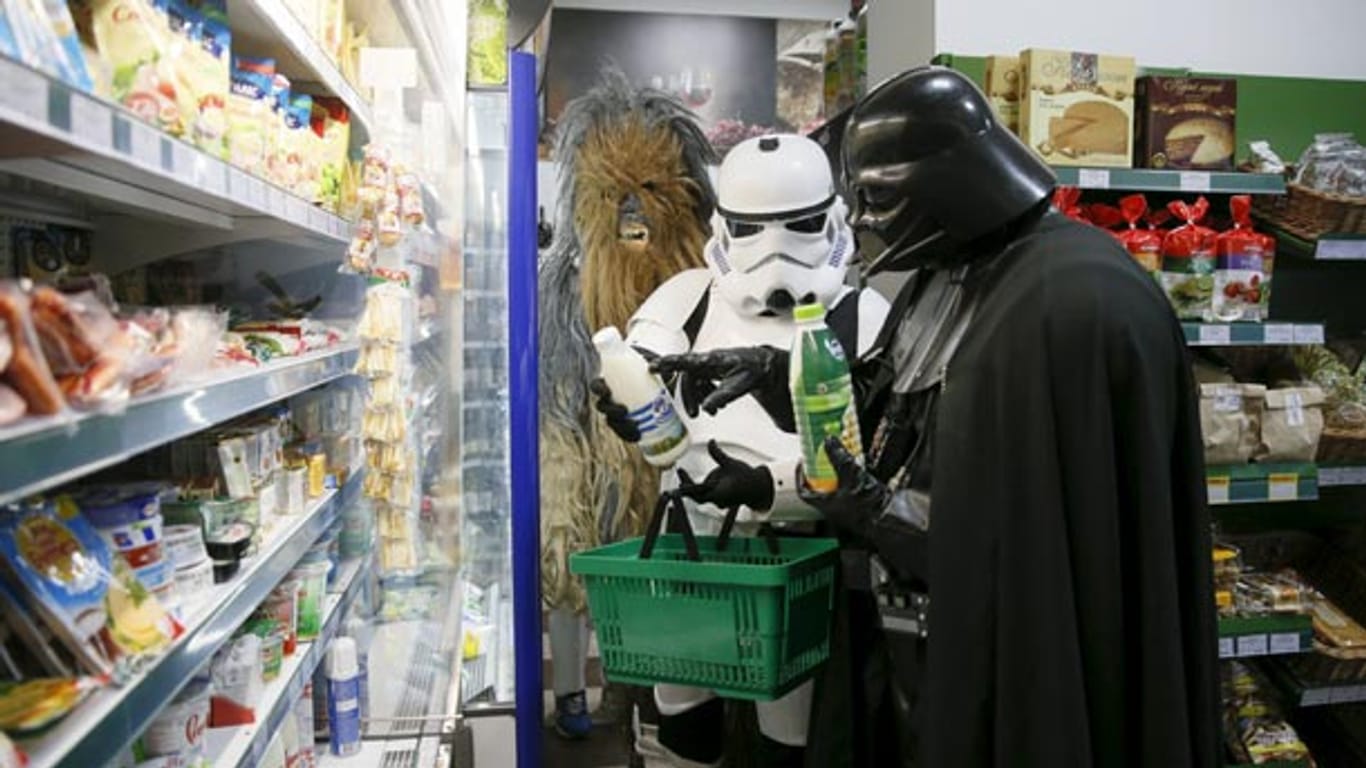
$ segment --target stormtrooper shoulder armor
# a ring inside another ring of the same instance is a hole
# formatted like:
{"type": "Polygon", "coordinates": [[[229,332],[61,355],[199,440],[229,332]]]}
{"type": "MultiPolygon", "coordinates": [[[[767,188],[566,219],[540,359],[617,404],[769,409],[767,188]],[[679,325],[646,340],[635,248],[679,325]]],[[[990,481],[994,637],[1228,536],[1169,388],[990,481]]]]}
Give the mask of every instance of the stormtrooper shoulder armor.
{"type": "Polygon", "coordinates": [[[697,268],[684,271],[672,277],[653,292],[632,317],[627,327],[627,342],[634,347],[644,349],[659,355],[683,354],[689,351],[690,343],[684,329],[689,318],[696,309],[711,286],[712,276],[707,269],[697,268]]]}

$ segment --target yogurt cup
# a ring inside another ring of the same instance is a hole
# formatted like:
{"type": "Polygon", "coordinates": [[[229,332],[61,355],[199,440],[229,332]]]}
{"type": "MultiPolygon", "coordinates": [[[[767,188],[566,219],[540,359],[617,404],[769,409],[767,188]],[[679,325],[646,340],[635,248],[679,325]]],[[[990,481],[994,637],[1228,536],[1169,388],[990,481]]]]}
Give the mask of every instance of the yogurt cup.
{"type": "Polygon", "coordinates": [[[176,569],[174,578],[183,606],[187,608],[191,599],[202,594],[214,585],[214,576],[213,565],[211,561],[205,559],[193,565],[183,568],[176,569]]]}
{"type": "Polygon", "coordinates": [[[210,687],[207,680],[195,679],[152,721],[140,739],[148,757],[175,756],[187,758],[184,764],[193,764],[194,758],[202,758],[205,745],[205,734],[209,723],[210,707],[210,687]]]}
{"type": "Polygon", "coordinates": [[[134,573],[142,584],[151,591],[155,591],[169,584],[174,586],[174,570],[169,561],[162,559],[140,568],[135,569],[134,573]]]}
{"type": "Polygon", "coordinates": [[[135,570],[150,566],[163,560],[163,546],[159,541],[144,546],[121,551],[120,554],[128,565],[135,570]]]}
{"type": "Polygon", "coordinates": [[[177,569],[184,568],[202,563],[209,558],[205,548],[202,530],[198,525],[183,525],[168,525],[163,528],[162,545],[168,557],[177,569]]]}
{"type": "Polygon", "coordinates": [[[289,573],[289,579],[297,580],[300,585],[297,604],[297,636],[299,640],[312,640],[319,636],[322,622],[322,612],[325,596],[327,575],[331,564],[324,559],[322,562],[302,564],[289,573]]]}
{"type": "Polygon", "coordinates": [[[164,485],[149,482],[92,486],[75,493],[74,499],[84,516],[97,528],[116,528],[160,516],[160,496],[164,489],[164,485]]]}
{"type": "Polygon", "coordinates": [[[97,531],[114,550],[122,552],[160,543],[163,532],[163,521],[159,512],[149,517],[135,521],[107,526],[96,526],[97,531]]]}

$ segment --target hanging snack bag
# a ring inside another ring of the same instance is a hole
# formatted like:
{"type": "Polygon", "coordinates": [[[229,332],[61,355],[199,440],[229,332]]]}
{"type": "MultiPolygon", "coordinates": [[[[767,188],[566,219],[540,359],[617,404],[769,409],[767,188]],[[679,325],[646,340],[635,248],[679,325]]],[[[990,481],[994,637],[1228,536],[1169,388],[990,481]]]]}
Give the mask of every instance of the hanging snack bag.
{"type": "Polygon", "coordinates": [[[1200,400],[1199,407],[1206,464],[1212,465],[1243,464],[1250,460],[1261,444],[1261,422],[1266,393],[1265,386],[1252,384],[1211,383],[1200,385],[1200,400]]]}
{"type": "Polygon", "coordinates": [[[1323,408],[1325,397],[1323,390],[1314,386],[1270,390],[1266,392],[1265,410],[1262,416],[1261,445],[1256,456],[1259,462],[1310,462],[1314,460],[1324,423],[1323,408]]]}
{"type": "Polygon", "coordinates": [[[321,137],[321,152],[317,194],[314,201],[328,210],[334,211],[340,210],[341,187],[347,164],[347,154],[350,138],[350,114],[344,103],[335,97],[314,97],[312,119],[314,133],[321,137]]]}
{"type": "Polygon", "coordinates": [[[262,178],[267,176],[266,160],[271,118],[274,113],[271,105],[275,67],[275,60],[234,56],[230,91],[227,102],[227,115],[228,125],[227,142],[229,161],[245,171],[262,178]]]}
{"type": "Polygon", "coordinates": [[[1118,238],[1135,261],[1146,271],[1160,281],[1163,260],[1162,253],[1162,236],[1152,229],[1140,228],[1138,224],[1147,212],[1147,201],[1143,194],[1133,194],[1120,199],[1120,212],[1123,218],[1128,223],[1128,228],[1120,231],[1118,238]]]}
{"type": "Polygon", "coordinates": [[[403,221],[410,226],[419,227],[425,222],[425,212],[422,189],[417,174],[404,168],[400,168],[396,176],[396,184],[399,197],[400,211],[403,221]]]}
{"type": "Polygon", "coordinates": [[[1193,205],[1182,201],[1173,201],[1167,205],[1172,214],[1186,223],[1166,233],[1162,248],[1162,285],[1179,318],[1185,320],[1205,320],[1211,315],[1215,265],[1215,239],[1213,231],[1199,224],[1208,210],[1208,202],[1202,195],[1193,205]]]}
{"type": "Polygon", "coordinates": [[[360,186],[357,192],[363,215],[373,215],[384,201],[385,195],[391,184],[391,153],[383,146],[376,143],[369,143],[364,149],[364,157],[361,170],[360,186]]]}
{"type": "Polygon", "coordinates": [[[1246,195],[1232,196],[1230,207],[1234,222],[1233,228],[1218,235],[1216,239],[1217,256],[1212,311],[1213,319],[1223,322],[1248,321],[1260,322],[1266,318],[1269,301],[1270,274],[1265,261],[1265,238],[1251,229],[1251,197],[1246,195]]]}

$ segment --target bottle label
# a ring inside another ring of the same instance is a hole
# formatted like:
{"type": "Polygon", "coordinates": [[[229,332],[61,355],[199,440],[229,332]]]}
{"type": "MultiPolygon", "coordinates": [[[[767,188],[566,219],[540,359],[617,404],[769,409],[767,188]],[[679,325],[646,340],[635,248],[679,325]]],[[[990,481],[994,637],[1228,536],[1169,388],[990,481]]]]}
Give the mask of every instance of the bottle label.
{"type": "Polygon", "coordinates": [[[804,476],[811,489],[823,492],[834,491],[839,479],[823,446],[828,437],[838,437],[849,452],[857,458],[861,457],[861,446],[851,378],[844,351],[828,328],[821,326],[801,331],[793,357],[794,368],[791,374],[791,390],[795,417],[802,443],[804,476]]]}
{"type": "Polygon", "coordinates": [[[645,455],[650,457],[666,454],[686,438],[686,430],[674,407],[671,399],[666,390],[661,390],[649,404],[630,412],[630,417],[637,427],[641,435],[640,446],[645,455]]]}
{"type": "Polygon", "coordinates": [[[356,677],[345,679],[328,679],[328,717],[330,725],[330,745],[332,753],[338,755],[350,754],[360,748],[361,728],[361,720],[358,696],[359,682],[356,677]]]}

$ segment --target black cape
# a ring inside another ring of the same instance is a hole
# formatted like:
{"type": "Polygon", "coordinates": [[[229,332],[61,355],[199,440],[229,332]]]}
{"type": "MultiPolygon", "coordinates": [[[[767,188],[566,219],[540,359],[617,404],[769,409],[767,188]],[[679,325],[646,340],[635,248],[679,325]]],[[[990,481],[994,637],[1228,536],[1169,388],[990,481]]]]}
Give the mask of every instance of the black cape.
{"type": "Polygon", "coordinates": [[[1181,329],[1160,289],[1107,233],[1048,214],[990,266],[976,318],[947,370],[936,423],[929,564],[930,634],[923,694],[921,766],[996,766],[1205,768],[1220,765],[1216,649],[1210,531],[1196,395],[1181,329]]]}

